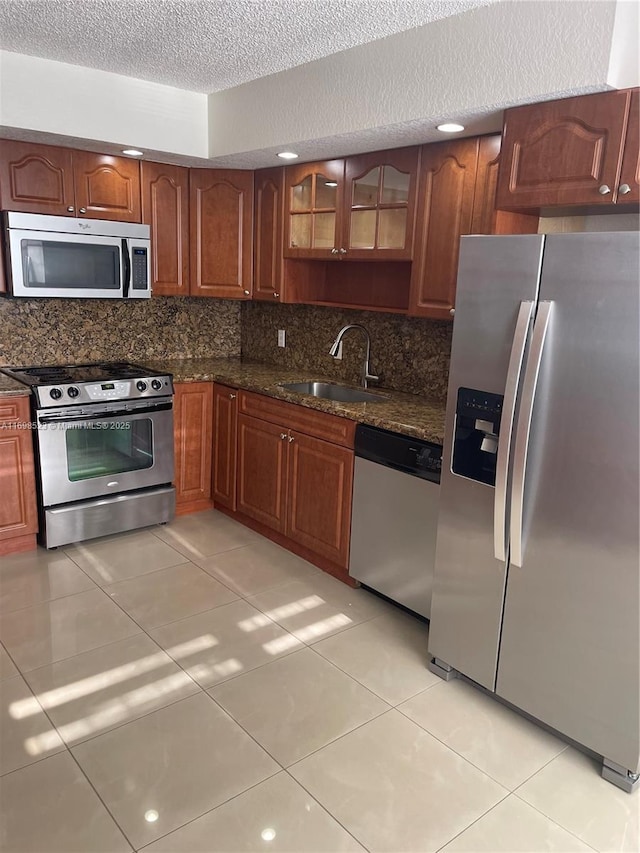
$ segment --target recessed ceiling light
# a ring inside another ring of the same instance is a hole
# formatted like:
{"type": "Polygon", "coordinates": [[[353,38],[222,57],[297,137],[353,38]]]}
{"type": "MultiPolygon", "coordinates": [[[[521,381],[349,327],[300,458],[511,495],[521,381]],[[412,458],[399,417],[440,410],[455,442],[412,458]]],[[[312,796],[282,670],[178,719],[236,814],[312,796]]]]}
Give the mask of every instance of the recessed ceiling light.
{"type": "Polygon", "coordinates": [[[286,152],[281,152],[276,155],[281,158],[286,160],[290,160],[297,159],[299,155],[293,152],[292,152],[284,151],[286,152]]]}
{"type": "Polygon", "coordinates": [[[463,125],[456,123],[444,123],[437,126],[437,130],[446,133],[455,133],[463,131],[465,129],[463,125]]]}
{"type": "Polygon", "coordinates": [[[339,184],[335,181],[326,181],[325,184],[325,186],[330,187],[337,187],[338,185],[339,184]]]}
{"type": "Polygon", "coordinates": [[[123,149],[122,152],[123,154],[131,156],[143,156],[144,152],[141,151],[136,149],[130,148],[126,149],[123,149]]]}

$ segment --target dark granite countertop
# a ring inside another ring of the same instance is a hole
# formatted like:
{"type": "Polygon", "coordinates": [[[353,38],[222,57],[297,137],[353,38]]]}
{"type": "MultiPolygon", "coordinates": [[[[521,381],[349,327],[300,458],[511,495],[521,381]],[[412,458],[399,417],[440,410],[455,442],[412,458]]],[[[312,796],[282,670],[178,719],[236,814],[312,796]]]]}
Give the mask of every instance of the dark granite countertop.
{"type": "Polygon", "coordinates": [[[27,396],[31,393],[29,388],[23,384],[9,377],[2,373],[0,373],[0,397],[23,396],[27,396]]]}
{"type": "Polygon", "coordinates": [[[285,370],[275,366],[235,359],[212,359],[198,359],[143,361],[152,369],[172,373],[175,382],[213,381],[262,394],[371,425],[441,444],[444,436],[445,406],[442,402],[431,400],[426,397],[375,387],[369,389],[388,398],[384,402],[366,403],[339,403],[289,391],[281,387],[282,383],[316,380],[335,382],[322,376],[319,372],[307,370],[285,370]]]}

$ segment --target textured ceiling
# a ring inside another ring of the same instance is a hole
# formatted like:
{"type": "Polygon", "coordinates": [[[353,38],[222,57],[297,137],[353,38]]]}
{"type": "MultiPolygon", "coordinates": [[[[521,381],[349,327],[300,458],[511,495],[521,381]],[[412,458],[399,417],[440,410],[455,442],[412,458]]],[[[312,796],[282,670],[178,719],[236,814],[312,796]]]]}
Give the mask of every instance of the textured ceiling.
{"type": "Polygon", "coordinates": [[[0,49],[98,69],[194,91],[207,93],[222,90],[359,45],[494,2],[490,0],[0,0],[0,49]]]}

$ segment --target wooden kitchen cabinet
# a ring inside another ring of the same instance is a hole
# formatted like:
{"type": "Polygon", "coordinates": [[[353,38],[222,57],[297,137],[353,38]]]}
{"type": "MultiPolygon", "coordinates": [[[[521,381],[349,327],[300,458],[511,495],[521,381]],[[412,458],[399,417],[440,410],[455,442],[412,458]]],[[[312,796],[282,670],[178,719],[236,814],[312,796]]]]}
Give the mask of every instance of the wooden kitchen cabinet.
{"type": "Polygon", "coordinates": [[[251,297],[252,279],[253,187],[253,172],[236,170],[190,169],[190,261],[191,295],[198,296],[245,299],[251,297]]]}
{"type": "Polygon", "coordinates": [[[32,434],[30,429],[26,428],[31,419],[28,396],[0,398],[0,555],[34,549],[36,545],[36,535],[38,527],[34,462],[32,434]]]}
{"type": "Polygon", "coordinates": [[[278,302],[282,300],[283,290],[283,235],[284,167],[256,171],[254,177],[254,188],[255,208],[254,233],[253,299],[278,302]]]}
{"type": "Polygon", "coordinates": [[[279,535],[278,542],[286,547],[291,543],[298,545],[294,550],[344,580],[348,578],[348,564],[354,457],[353,446],[355,422],[249,392],[240,391],[238,411],[237,476],[237,512],[279,535]]]}
{"type": "Polygon", "coordinates": [[[640,203],[640,89],[635,89],[632,93],[621,170],[618,193],[618,203],[640,203]],[[624,191],[625,186],[629,188],[628,192],[624,191]]]}
{"type": "Polygon", "coordinates": [[[213,388],[213,479],[212,483],[213,497],[216,506],[223,506],[231,511],[236,511],[236,455],[237,433],[237,389],[216,383],[213,388]]]}
{"type": "Polygon", "coordinates": [[[176,383],[174,401],[174,439],[176,506],[177,515],[212,507],[211,493],[212,483],[212,431],[213,387],[212,382],[195,382],[193,383],[176,383]]]}
{"type": "Polygon", "coordinates": [[[460,238],[466,234],[510,234],[537,233],[538,216],[496,210],[495,204],[500,158],[500,136],[493,135],[426,145],[422,150],[417,219],[415,259],[412,266],[409,315],[450,320],[455,304],[460,238]]]}
{"type": "Polygon", "coordinates": [[[63,148],[5,140],[0,142],[0,199],[3,209],[16,211],[137,222],[141,222],[140,193],[140,166],[137,160],[63,148]]]}
{"type": "Polygon", "coordinates": [[[502,209],[534,210],[577,206],[598,208],[637,201],[638,157],[638,122],[629,116],[631,109],[637,110],[637,90],[619,90],[519,107],[505,111],[503,136],[503,154],[498,180],[497,206],[502,209]],[[623,184],[629,185],[631,192],[624,193],[623,184]],[[625,177],[620,173],[625,160],[625,177]]]}
{"type": "Polygon", "coordinates": [[[412,256],[413,233],[419,148],[414,147],[370,153],[339,160],[290,166],[285,169],[285,257],[298,259],[371,261],[410,260],[412,256]]]}
{"type": "Polygon", "coordinates": [[[142,221],[150,226],[152,290],[154,295],[189,295],[189,170],[183,167],[143,161],[141,168],[142,221]]]}

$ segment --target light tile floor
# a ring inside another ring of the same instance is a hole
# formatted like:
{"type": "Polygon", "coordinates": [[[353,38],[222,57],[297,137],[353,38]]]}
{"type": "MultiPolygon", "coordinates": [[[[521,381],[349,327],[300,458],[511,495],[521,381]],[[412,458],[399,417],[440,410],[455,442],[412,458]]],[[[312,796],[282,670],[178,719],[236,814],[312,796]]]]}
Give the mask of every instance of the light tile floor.
{"type": "Polygon", "coordinates": [[[158,853],[387,851],[397,853],[437,851],[638,851],[640,847],[640,794],[626,795],[600,778],[597,764],[462,681],[443,682],[426,669],[427,625],[363,589],[353,590],[217,512],[207,512],[179,519],[171,524],[60,549],[0,558],[0,850],[4,853],[116,853],[143,850],[158,853]]]}

